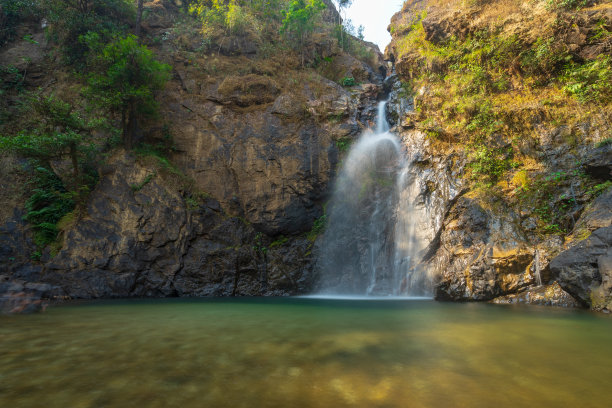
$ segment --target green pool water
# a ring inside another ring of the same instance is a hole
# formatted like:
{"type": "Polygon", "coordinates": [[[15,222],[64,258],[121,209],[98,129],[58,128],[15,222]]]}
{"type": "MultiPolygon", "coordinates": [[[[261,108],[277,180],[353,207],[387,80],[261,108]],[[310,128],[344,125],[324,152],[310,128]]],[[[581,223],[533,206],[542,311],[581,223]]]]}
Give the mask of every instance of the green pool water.
{"type": "Polygon", "coordinates": [[[0,316],[0,407],[76,408],[81,407],[529,407],[612,407],[612,318],[583,311],[477,304],[444,304],[431,301],[393,300],[389,301],[295,299],[244,299],[113,301],[66,305],[50,308],[44,315],[0,316]]]}

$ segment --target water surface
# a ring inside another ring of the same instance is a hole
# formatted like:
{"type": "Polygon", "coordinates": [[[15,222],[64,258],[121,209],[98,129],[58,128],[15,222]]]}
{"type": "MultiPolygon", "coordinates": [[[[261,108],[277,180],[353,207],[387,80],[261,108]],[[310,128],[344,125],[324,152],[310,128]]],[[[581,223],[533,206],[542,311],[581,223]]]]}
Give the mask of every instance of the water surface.
{"type": "Polygon", "coordinates": [[[476,304],[444,304],[422,300],[238,299],[115,301],[67,305],[49,309],[46,314],[26,316],[0,316],[0,407],[382,407],[603,407],[612,406],[612,318],[582,311],[476,304]]]}

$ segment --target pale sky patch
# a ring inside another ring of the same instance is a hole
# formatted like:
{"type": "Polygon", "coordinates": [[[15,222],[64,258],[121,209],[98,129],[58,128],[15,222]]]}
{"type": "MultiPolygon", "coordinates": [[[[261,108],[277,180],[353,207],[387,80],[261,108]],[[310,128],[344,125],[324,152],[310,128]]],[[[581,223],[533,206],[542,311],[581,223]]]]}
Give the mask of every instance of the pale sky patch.
{"type": "Polygon", "coordinates": [[[346,18],[351,20],[356,30],[360,25],[364,25],[364,34],[365,40],[378,44],[381,51],[384,52],[385,47],[390,42],[391,37],[387,30],[387,26],[389,25],[391,18],[396,12],[400,11],[404,2],[403,0],[354,0],[352,5],[346,12],[346,18]]]}

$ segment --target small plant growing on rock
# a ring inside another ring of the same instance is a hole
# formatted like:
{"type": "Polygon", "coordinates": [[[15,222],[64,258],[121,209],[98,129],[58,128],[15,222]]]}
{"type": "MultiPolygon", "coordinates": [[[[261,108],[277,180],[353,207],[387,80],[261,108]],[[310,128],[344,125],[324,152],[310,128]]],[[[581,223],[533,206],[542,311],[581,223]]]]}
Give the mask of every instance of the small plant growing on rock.
{"type": "Polygon", "coordinates": [[[356,85],[356,81],[354,77],[350,76],[352,77],[344,77],[341,81],[342,86],[349,87],[354,86],[356,85]]]}

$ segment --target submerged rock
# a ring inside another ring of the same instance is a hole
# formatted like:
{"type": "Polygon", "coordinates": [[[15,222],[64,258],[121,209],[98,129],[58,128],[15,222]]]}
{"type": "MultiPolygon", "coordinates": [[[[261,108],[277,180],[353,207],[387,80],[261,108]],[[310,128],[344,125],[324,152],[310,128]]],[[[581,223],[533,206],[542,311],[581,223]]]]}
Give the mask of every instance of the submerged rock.
{"type": "Polygon", "coordinates": [[[0,275],[0,313],[9,314],[24,314],[44,311],[49,304],[49,300],[57,296],[61,293],[61,289],[55,286],[43,283],[26,282],[21,280],[12,280],[6,275],[0,275]]]}
{"type": "Polygon", "coordinates": [[[580,305],[570,294],[563,290],[557,282],[552,283],[554,284],[542,286],[527,290],[518,294],[508,295],[496,298],[491,301],[492,303],[501,304],[528,304],[548,306],[555,306],[571,308],[580,307],[580,305]]]}

